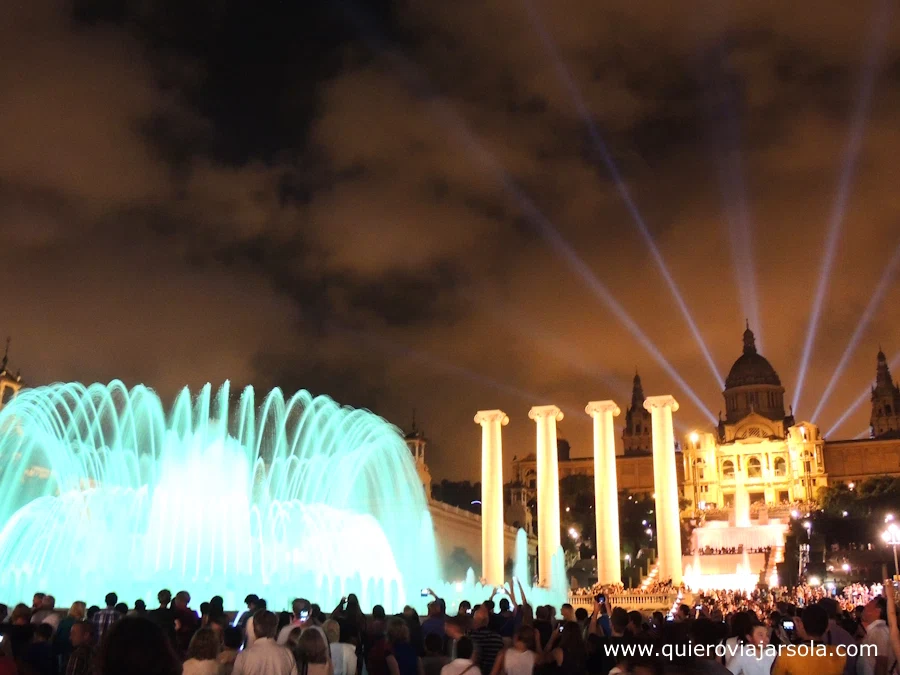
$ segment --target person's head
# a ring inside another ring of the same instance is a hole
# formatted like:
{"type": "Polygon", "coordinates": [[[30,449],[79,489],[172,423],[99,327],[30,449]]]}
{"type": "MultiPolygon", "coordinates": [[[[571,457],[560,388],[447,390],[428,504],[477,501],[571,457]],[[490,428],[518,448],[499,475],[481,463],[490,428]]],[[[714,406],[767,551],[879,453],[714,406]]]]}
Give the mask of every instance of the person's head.
{"type": "Polygon", "coordinates": [[[188,608],[191,598],[190,594],[186,591],[183,590],[178,592],[175,596],[173,603],[174,607],[179,610],[184,610],[188,608]]]}
{"type": "Polygon", "coordinates": [[[458,610],[458,615],[467,615],[472,607],[471,602],[464,600],[459,603],[458,610]]]}
{"type": "Polygon", "coordinates": [[[39,623],[34,630],[34,640],[40,642],[46,642],[50,640],[53,634],[53,629],[48,623],[39,623]]]}
{"type": "Polygon", "coordinates": [[[535,611],[535,619],[539,621],[549,621],[552,615],[550,609],[546,606],[542,605],[537,607],[535,611]]]}
{"type": "Polygon", "coordinates": [[[628,612],[622,607],[616,606],[618,607],[614,607],[610,615],[610,621],[613,632],[618,635],[624,634],[627,629],[629,621],[628,612]]]}
{"type": "Polygon", "coordinates": [[[200,605],[200,613],[201,617],[208,617],[210,613],[210,606],[209,602],[202,602],[200,605]]]}
{"type": "MultiPolygon", "coordinates": [[[[719,640],[719,632],[715,623],[709,619],[701,617],[689,624],[689,637],[691,642],[706,648],[714,647],[719,640]]],[[[713,651],[708,649],[698,653],[706,654],[708,657],[715,658],[715,654],[710,652],[713,651]]]]}
{"type": "Polygon", "coordinates": [[[394,617],[388,621],[386,632],[387,639],[390,644],[395,644],[409,642],[410,638],[410,630],[407,622],[400,618],[394,617]]]}
{"type": "Polygon", "coordinates": [[[580,623],[584,622],[590,617],[586,609],[582,607],[575,610],[575,619],[580,623]]]}
{"type": "Polygon", "coordinates": [[[804,608],[801,613],[800,618],[802,625],[804,631],[811,640],[820,640],[827,630],[828,626],[828,616],[825,610],[817,604],[813,604],[804,608]]]}
{"type": "Polygon", "coordinates": [[[825,611],[829,618],[829,620],[837,620],[840,610],[838,602],[832,598],[828,597],[820,599],[817,604],[825,611]]]}
{"type": "Polygon", "coordinates": [[[754,616],[750,624],[749,629],[742,637],[746,644],[753,645],[759,647],[763,647],[768,644],[769,638],[769,632],[767,627],[763,624],[754,616]]]}
{"type": "Polygon", "coordinates": [[[581,628],[576,622],[568,621],[564,624],[560,635],[559,646],[567,656],[570,655],[576,658],[576,662],[584,656],[585,648],[581,628]]]}
{"type": "Polygon", "coordinates": [[[358,597],[353,593],[347,594],[347,599],[346,608],[348,612],[352,613],[361,612],[358,597]]]}
{"type": "Polygon", "coordinates": [[[240,628],[233,626],[227,626],[223,633],[223,644],[225,648],[233,650],[239,650],[243,642],[243,636],[240,628]]]}
{"type": "Polygon", "coordinates": [[[23,603],[19,603],[14,609],[10,617],[10,623],[13,625],[27,625],[30,623],[32,614],[31,608],[23,603]]]}
{"type": "Polygon", "coordinates": [[[139,599],[135,601],[134,606],[135,611],[139,613],[144,613],[146,610],[146,604],[143,599],[139,599]]]}
{"type": "Polygon", "coordinates": [[[522,603],[519,607],[521,614],[521,626],[527,626],[533,628],[534,620],[534,616],[533,609],[531,605],[527,603],[522,603]]]}
{"type": "Polygon", "coordinates": [[[427,604],[427,617],[436,617],[440,616],[440,607],[436,601],[432,601],[427,604]]]}
{"type": "Polygon", "coordinates": [[[213,660],[217,659],[220,649],[220,641],[218,636],[212,629],[206,628],[200,628],[194,635],[190,641],[187,654],[187,659],[206,660],[213,660]]]}
{"type": "Polygon", "coordinates": [[[37,609],[41,607],[45,594],[38,592],[33,595],[33,599],[32,606],[33,609],[37,609]]]}
{"type": "Polygon", "coordinates": [[[121,614],[125,614],[128,612],[128,608],[126,604],[124,603],[117,603],[115,606],[115,610],[121,614]]]}
{"type": "Polygon", "coordinates": [[[220,613],[224,611],[224,599],[220,596],[216,595],[211,598],[209,602],[212,611],[220,613]]]}
{"type": "Polygon", "coordinates": [[[628,614],[628,630],[634,634],[637,634],[641,632],[643,628],[643,618],[639,611],[630,611],[628,614]]]}
{"type": "Polygon", "coordinates": [[[428,632],[424,638],[424,648],[427,655],[440,655],[443,651],[443,641],[440,635],[433,632],[428,632]]]}
{"type": "Polygon", "coordinates": [[[561,607],[561,614],[563,621],[568,622],[575,621],[576,619],[574,609],[570,603],[564,603],[561,607]]]}
{"type": "Polygon", "coordinates": [[[304,599],[297,598],[292,601],[291,606],[291,613],[294,618],[299,618],[301,613],[306,606],[304,599]]]}
{"type": "Polygon", "coordinates": [[[335,619],[327,619],[322,626],[329,644],[335,644],[340,642],[340,625],[335,619]]]}
{"type": "Polygon", "coordinates": [[[69,638],[71,645],[75,648],[82,646],[89,646],[93,639],[93,627],[91,623],[86,621],[78,621],[70,628],[69,638]]]}
{"type": "Polygon", "coordinates": [[[516,632],[514,638],[514,647],[520,651],[535,651],[535,645],[534,628],[529,626],[522,625],[516,632]]]}
{"type": "Polygon", "coordinates": [[[882,596],[877,596],[867,603],[864,608],[861,619],[864,626],[868,626],[876,620],[887,620],[887,610],[886,599],[882,596]]]}
{"type": "Polygon", "coordinates": [[[691,612],[689,605],[685,604],[681,604],[678,610],[679,620],[686,620],[690,618],[691,612]]]}
{"type": "Polygon", "coordinates": [[[86,617],[88,620],[92,620],[94,616],[100,611],[100,607],[96,605],[88,607],[86,617]]]}
{"type": "Polygon", "coordinates": [[[273,613],[266,610],[259,610],[253,617],[253,626],[254,634],[257,639],[271,638],[275,636],[278,623],[277,616],[273,613]]]}
{"type": "Polygon", "coordinates": [[[70,606],[68,612],[68,616],[73,618],[77,621],[81,621],[85,619],[87,607],[85,602],[81,601],[75,601],[70,606]]]}
{"type": "Polygon", "coordinates": [[[663,613],[660,611],[654,611],[652,615],[652,623],[654,627],[660,628],[664,625],[665,619],[663,613]]]}
{"type": "Polygon", "coordinates": [[[502,598],[499,602],[499,608],[500,612],[508,612],[510,609],[510,601],[506,598],[502,598]]]}
{"type": "Polygon", "coordinates": [[[486,608],[489,613],[493,613],[495,606],[493,600],[489,599],[482,603],[482,606],[486,608]]]}
{"type": "Polygon", "coordinates": [[[209,615],[208,624],[207,624],[209,628],[215,631],[220,640],[224,633],[225,629],[229,626],[229,621],[223,610],[217,610],[209,615]]]}
{"type": "Polygon", "coordinates": [[[105,604],[108,609],[114,608],[118,602],[118,597],[116,593],[108,593],[105,597],[105,604]]]}
{"type": "Polygon", "coordinates": [[[473,628],[477,630],[488,626],[490,617],[489,610],[483,605],[476,610],[473,616],[473,628]]]}
{"type": "Polygon", "coordinates": [[[474,643],[469,637],[463,637],[456,641],[456,654],[457,658],[471,660],[474,653],[474,643]]]}
{"type": "Polygon", "coordinates": [[[55,600],[54,596],[50,595],[45,595],[42,601],[41,608],[47,610],[51,610],[55,608],[55,600]]]}
{"type": "Polygon", "coordinates": [[[287,642],[298,666],[305,664],[324,664],[328,662],[329,648],[320,631],[315,628],[301,628],[297,627],[291,633],[287,642]]]}
{"type": "Polygon", "coordinates": [[[158,592],[157,598],[161,608],[167,608],[172,599],[171,591],[167,589],[163,589],[158,592]]]}
{"type": "Polygon", "coordinates": [[[256,594],[250,594],[246,596],[244,601],[249,611],[254,611],[258,602],[259,598],[256,594]]]}
{"type": "Polygon", "coordinates": [[[372,615],[373,619],[383,621],[386,617],[385,608],[381,605],[375,605],[372,610],[372,615]]]}
{"type": "Polygon", "coordinates": [[[731,625],[732,635],[742,639],[749,634],[753,621],[753,617],[750,612],[738,612],[731,617],[731,625]]]}
{"type": "Polygon", "coordinates": [[[162,628],[148,618],[140,617],[126,617],[111,625],[105,633],[95,657],[94,664],[96,675],[180,675],[182,671],[182,664],[162,628]]]}

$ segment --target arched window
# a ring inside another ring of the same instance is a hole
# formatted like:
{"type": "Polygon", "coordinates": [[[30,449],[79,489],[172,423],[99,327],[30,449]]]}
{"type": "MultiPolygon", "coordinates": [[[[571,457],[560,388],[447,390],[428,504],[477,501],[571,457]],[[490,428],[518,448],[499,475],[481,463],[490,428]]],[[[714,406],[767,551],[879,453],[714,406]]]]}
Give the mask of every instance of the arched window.
{"type": "Polygon", "coordinates": [[[747,474],[749,478],[757,478],[761,477],[762,471],[760,459],[756,457],[751,457],[747,463],[747,474]]]}
{"type": "Polygon", "coordinates": [[[779,457],[774,460],[773,468],[774,466],[774,472],[776,476],[785,476],[787,472],[786,469],[786,463],[784,458],[779,457]]]}
{"type": "Polygon", "coordinates": [[[722,473],[724,478],[729,479],[734,479],[735,471],[734,463],[730,460],[725,460],[722,464],[722,473]]]}

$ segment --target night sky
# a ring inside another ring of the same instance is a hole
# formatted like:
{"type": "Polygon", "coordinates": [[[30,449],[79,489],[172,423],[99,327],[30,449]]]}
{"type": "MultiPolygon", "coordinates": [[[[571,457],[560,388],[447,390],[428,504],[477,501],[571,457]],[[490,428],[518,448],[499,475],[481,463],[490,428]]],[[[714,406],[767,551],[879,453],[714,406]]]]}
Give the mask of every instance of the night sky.
{"type": "MultiPolygon", "coordinates": [[[[721,2],[489,0],[351,2],[198,0],[85,1],[11,0],[0,25],[0,234],[5,268],[0,333],[12,335],[11,364],[33,385],[62,380],[144,382],[169,400],[178,387],[230,380],[237,386],[308,388],[408,426],[413,412],[432,441],[427,459],[436,478],[477,478],[480,434],[472,419],[477,409],[502,408],[512,419],[504,434],[505,456],[532,452],[534,425],[526,416],[531,405],[556,402],[568,415],[559,428],[578,455],[590,452],[589,400],[614,398],[625,410],[636,366],[648,395],[671,393],[681,402],[680,428],[703,427],[723,406],[721,392],[623,196],[628,192],[712,354],[720,379],[740,353],[745,316],[794,401],[802,352],[830,230],[837,248],[796,416],[810,417],[900,242],[900,32],[884,1],[721,2]],[[610,307],[612,297],[709,410],[702,411],[610,307]]],[[[900,351],[900,287],[892,279],[817,422],[826,432],[873,378],[879,343],[890,358],[900,351]]],[[[869,408],[865,403],[833,435],[852,438],[867,427],[869,408]]]]}

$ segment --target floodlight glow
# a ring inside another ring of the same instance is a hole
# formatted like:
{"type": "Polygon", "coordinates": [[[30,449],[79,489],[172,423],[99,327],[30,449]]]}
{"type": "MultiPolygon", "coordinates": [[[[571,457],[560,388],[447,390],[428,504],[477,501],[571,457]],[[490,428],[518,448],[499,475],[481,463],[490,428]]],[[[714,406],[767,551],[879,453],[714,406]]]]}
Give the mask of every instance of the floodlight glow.
{"type": "Polygon", "coordinates": [[[848,140],[845,148],[844,161],[840,175],[835,198],[828,224],[824,251],[802,353],[794,392],[793,409],[798,411],[809,360],[812,353],[821,312],[828,286],[856,166],[862,145],[877,72],[891,24],[890,15],[893,3],[889,0],[883,0],[872,22],[872,39],[867,41],[867,54],[864,62],[861,82],[848,140]]]}
{"type": "Polygon", "coordinates": [[[456,110],[449,106],[427,77],[414,63],[370,34],[370,26],[353,11],[349,11],[349,18],[357,24],[372,47],[386,56],[408,85],[421,96],[427,96],[438,119],[443,123],[445,128],[452,131],[469,151],[478,165],[495,175],[507,193],[514,198],[527,219],[550,246],[578,275],[589,289],[624,326],[706,417],[711,423],[716,424],[717,418],[637,324],[608,288],[594,273],[552,223],[526,194],[516,181],[503,167],[497,158],[479,140],[456,110]]]}
{"type": "Polygon", "coordinates": [[[698,433],[695,431],[690,433],[690,440],[693,446],[696,446],[699,442],[700,437],[698,433]]]}
{"type": "Polygon", "coordinates": [[[657,245],[632,197],[593,120],[590,112],[574,80],[559,55],[552,37],[546,29],[530,0],[524,0],[531,21],[550,56],[560,78],[565,85],[586,127],[597,152],[610,174],[616,188],[667,285],[671,294],[677,305],[718,386],[724,388],[724,380],[676,283],[657,245]]]}
{"type": "Polygon", "coordinates": [[[817,586],[821,585],[821,580],[816,576],[811,576],[808,580],[809,585],[814,587],[817,586]]]}
{"type": "Polygon", "coordinates": [[[851,568],[849,564],[848,563],[844,563],[842,566],[842,570],[845,572],[849,572],[851,568]]]}
{"type": "Polygon", "coordinates": [[[898,245],[880,279],[875,291],[872,295],[842,355],[840,360],[827,385],[815,409],[811,419],[816,421],[819,415],[857,347],[864,332],[868,327],[887,290],[891,285],[900,262],[900,245],[898,245]]]}

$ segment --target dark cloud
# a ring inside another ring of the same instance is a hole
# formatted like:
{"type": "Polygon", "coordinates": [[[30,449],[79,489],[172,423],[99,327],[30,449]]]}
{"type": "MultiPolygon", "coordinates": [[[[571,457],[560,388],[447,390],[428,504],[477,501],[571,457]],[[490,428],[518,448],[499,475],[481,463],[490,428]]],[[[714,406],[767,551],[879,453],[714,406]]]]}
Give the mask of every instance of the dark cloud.
{"type": "MultiPolygon", "coordinates": [[[[556,401],[569,414],[560,427],[579,453],[589,451],[587,400],[610,398],[626,404],[634,368],[641,369],[647,394],[673,392],[683,404],[679,419],[686,428],[707,423],[705,416],[611,312],[596,290],[603,284],[714,413],[722,398],[589,131],[599,132],[704,335],[722,377],[739,352],[744,313],[735,277],[735,257],[750,256],[755,264],[761,309],[760,337],[791,397],[824,242],[874,24],[889,20],[883,3],[697,3],[500,0],[442,3],[80,1],[64,13],[55,2],[16,3],[0,28],[1,93],[0,230],[7,262],[4,329],[14,337],[13,357],[31,384],[60,379],[145,381],[170,397],[177,387],[224,380],[325,392],[405,424],[413,408],[435,444],[428,459],[436,476],[475,476],[479,435],[471,420],[476,409],[500,407],[512,416],[505,443],[508,456],[532,449],[531,405],[556,401]],[[733,252],[729,241],[742,194],[754,250],[733,252]],[[566,77],[584,100],[579,108],[566,77]]],[[[810,415],[898,240],[897,156],[898,35],[889,34],[847,207],[840,246],[799,415],[810,415]]],[[[872,378],[876,345],[898,351],[897,285],[893,284],[818,422],[827,429],[872,378]]],[[[868,412],[861,408],[840,431],[852,437],[865,426],[868,412]]]]}

